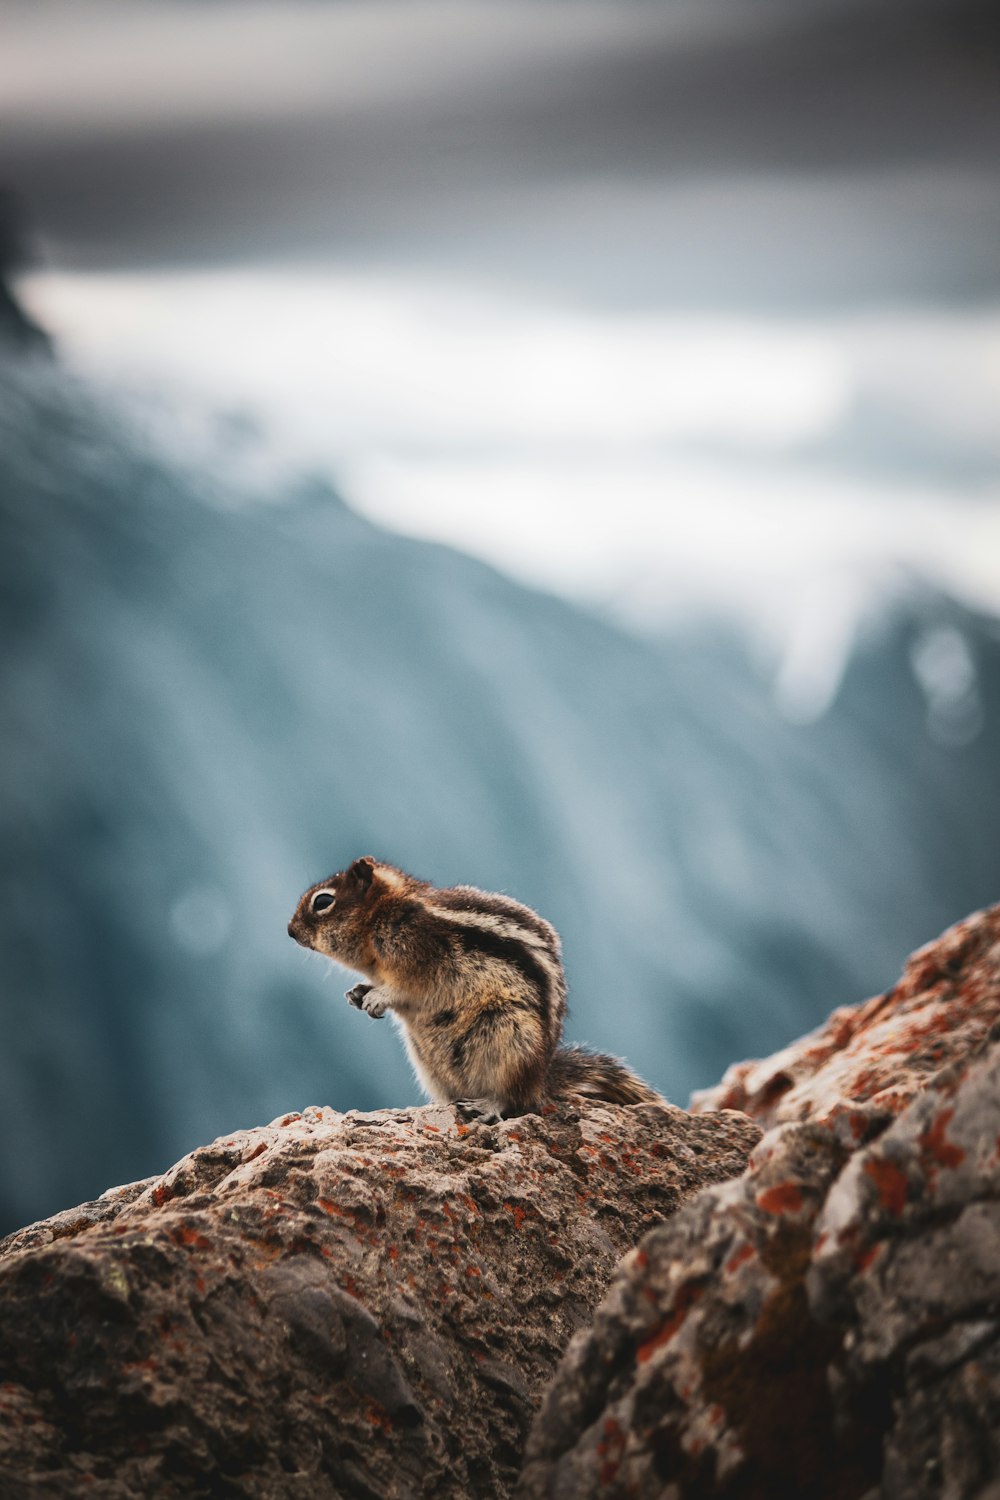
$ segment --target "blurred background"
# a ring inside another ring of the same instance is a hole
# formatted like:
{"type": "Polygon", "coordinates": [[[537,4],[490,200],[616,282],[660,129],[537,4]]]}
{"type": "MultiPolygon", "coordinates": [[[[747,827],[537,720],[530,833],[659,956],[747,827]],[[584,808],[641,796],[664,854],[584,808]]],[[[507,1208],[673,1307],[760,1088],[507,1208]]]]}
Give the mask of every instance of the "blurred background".
{"type": "Polygon", "coordinates": [[[367,1108],[418,1101],[396,1035],[346,1007],[347,975],[292,946],[284,927],[302,889],[368,851],[435,881],[503,889],[538,907],[564,934],[575,1038],[624,1055],[678,1103],[738,1058],[765,1053],[894,980],[908,951],[1000,892],[1000,17],[984,0],[116,0],[6,0],[0,50],[0,548],[3,708],[0,724],[0,1232],[166,1166],[197,1143],[311,1103],[367,1108]]]}

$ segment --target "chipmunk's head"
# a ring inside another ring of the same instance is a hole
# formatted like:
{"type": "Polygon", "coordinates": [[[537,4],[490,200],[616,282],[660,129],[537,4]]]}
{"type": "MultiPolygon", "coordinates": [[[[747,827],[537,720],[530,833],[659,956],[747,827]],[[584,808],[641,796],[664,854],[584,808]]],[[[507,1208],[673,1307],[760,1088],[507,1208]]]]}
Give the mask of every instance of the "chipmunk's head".
{"type": "Polygon", "coordinates": [[[368,919],[371,909],[384,892],[379,863],[368,856],[354,861],[347,869],[305,891],[288,926],[289,935],[303,946],[324,954],[359,972],[369,973],[372,961],[368,919]]]}

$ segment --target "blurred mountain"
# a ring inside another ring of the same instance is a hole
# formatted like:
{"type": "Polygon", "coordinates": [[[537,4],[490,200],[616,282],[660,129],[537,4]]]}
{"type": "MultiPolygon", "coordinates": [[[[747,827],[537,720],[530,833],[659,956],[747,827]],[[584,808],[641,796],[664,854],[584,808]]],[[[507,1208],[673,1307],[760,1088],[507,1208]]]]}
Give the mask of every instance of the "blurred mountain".
{"type": "Polygon", "coordinates": [[[320,480],[249,494],[221,464],[195,464],[54,367],[20,365],[0,371],[0,614],[3,632],[0,1007],[0,1230],[161,1167],[201,1141],[314,1102],[345,1108],[410,1103],[417,1097],[394,1032],[351,1011],[341,997],[347,977],[292,946],[284,926],[302,888],[367,851],[435,880],[506,889],[541,909],[563,932],[571,984],[572,1036],[624,1054],[678,1101],[734,1059],[768,1052],[844,1003],[883,987],[916,942],[1000,893],[1000,643],[994,624],[914,589],[856,647],[830,707],[810,724],[790,723],[735,641],[720,632],[643,642],[578,608],[524,588],[457,552],[391,535],[357,516],[320,480]]]}
{"type": "Polygon", "coordinates": [[[26,313],[10,284],[11,275],[27,267],[32,258],[21,202],[12,190],[0,188],[0,349],[22,353],[51,354],[50,336],[26,313]]]}

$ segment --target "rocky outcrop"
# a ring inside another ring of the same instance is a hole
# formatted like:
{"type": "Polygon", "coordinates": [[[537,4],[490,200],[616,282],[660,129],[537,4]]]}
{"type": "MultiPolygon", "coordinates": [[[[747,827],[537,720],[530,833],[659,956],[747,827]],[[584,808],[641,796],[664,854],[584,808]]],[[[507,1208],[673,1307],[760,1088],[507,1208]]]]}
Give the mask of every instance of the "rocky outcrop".
{"type": "Polygon", "coordinates": [[[315,1108],[195,1151],[167,1173],[26,1229],[0,1244],[0,1495],[327,1497],[502,1497],[516,1491],[521,1500],[712,1500],[986,1500],[1000,1477],[1000,907],[964,922],[912,959],[900,984],[765,1062],[740,1065],[689,1114],[669,1107],[592,1108],[469,1127],[444,1108],[344,1115],[315,1108]]]}
{"type": "Polygon", "coordinates": [[[0,1247],[0,1493],[6,1497],[210,1495],[269,1497],[498,1497],[511,1491],[535,1403],[573,1332],[587,1325],[620,1256],[647,1229],[704,1186],[740,1174],[760,1129],[740,1114],[692,1116],[671,1107],[594,1108],[468,1128],[445,1108],[342,1115],[318,1107],[218,1141],[186,1157],[162,1177],[124,1188],[12,1236],[0,1247]]]}
{"type": "Polygon", "coordinates": [[[1000,936],[1000,907],[963,920],[910,958],[899,981],[891,990],[859,1006],[838,1008],[820,1028],[766,1059],[734,1064],[717,1087],[694,1095],[694,1110],[735,1109],[748,1113],[766,1127],[784,1121],[829,1121],[845,1113],[858,1121],[875,1119],[881,1113],[898,1114],[948,1061],[966,1058],[980,1045],[998,1015],[997,946],[1000,936]]]}
{"type": "Polygon", "coordinates": [[[623,1264],[592,1325],[576,1336],[549,1390],[529,1440],[521,1497],[734,1497],[891,1500],[974,1500],[1000,1473],[1000,907],[962,923],[912,959],[900,984],[876,1001],[835,1015],[821,1030],[766,1062],[740,1065],[699,1106],[736,1103],[772,1127],[754,1151],[743,1178],[707,1191],[644,1239],[623,1264]]]}

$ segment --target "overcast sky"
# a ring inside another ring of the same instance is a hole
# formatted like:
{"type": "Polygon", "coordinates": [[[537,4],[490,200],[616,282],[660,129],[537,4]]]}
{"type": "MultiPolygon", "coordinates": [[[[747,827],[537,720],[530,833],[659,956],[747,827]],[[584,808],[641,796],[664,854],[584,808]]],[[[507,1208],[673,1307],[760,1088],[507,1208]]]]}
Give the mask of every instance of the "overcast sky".
{"type": "Polygon", "coordinates": [[[401,529],[454,541],[538,581],[656,618],[692,601],[818,599],[817,570],[837,575],[841,599],[865,594],[868,578],[911,567],[1000,615],[1000,8],[983,0],[596,0],[279,0],[6,1],[0,57],[0,178],[23,193],[44,254],[24,293],[72,363],[132,389],[145,385],[246,415],[298,461],[328,466],[356,504],[401,529]]]}
{"type": "Polygon", "coordinates": [[[0,56],[0,175],[25,192],[52,256],[61,266],[168,265],[287,257],[430,265],[525,280],[551,292],[680,306],[768,305],[772,308],[995,296],[1000,285],[1000,16],[986,0],[864,0],[656,0],[652,3],[521,0],[298,0],[195,3],[6,0],[0,56]]]}

